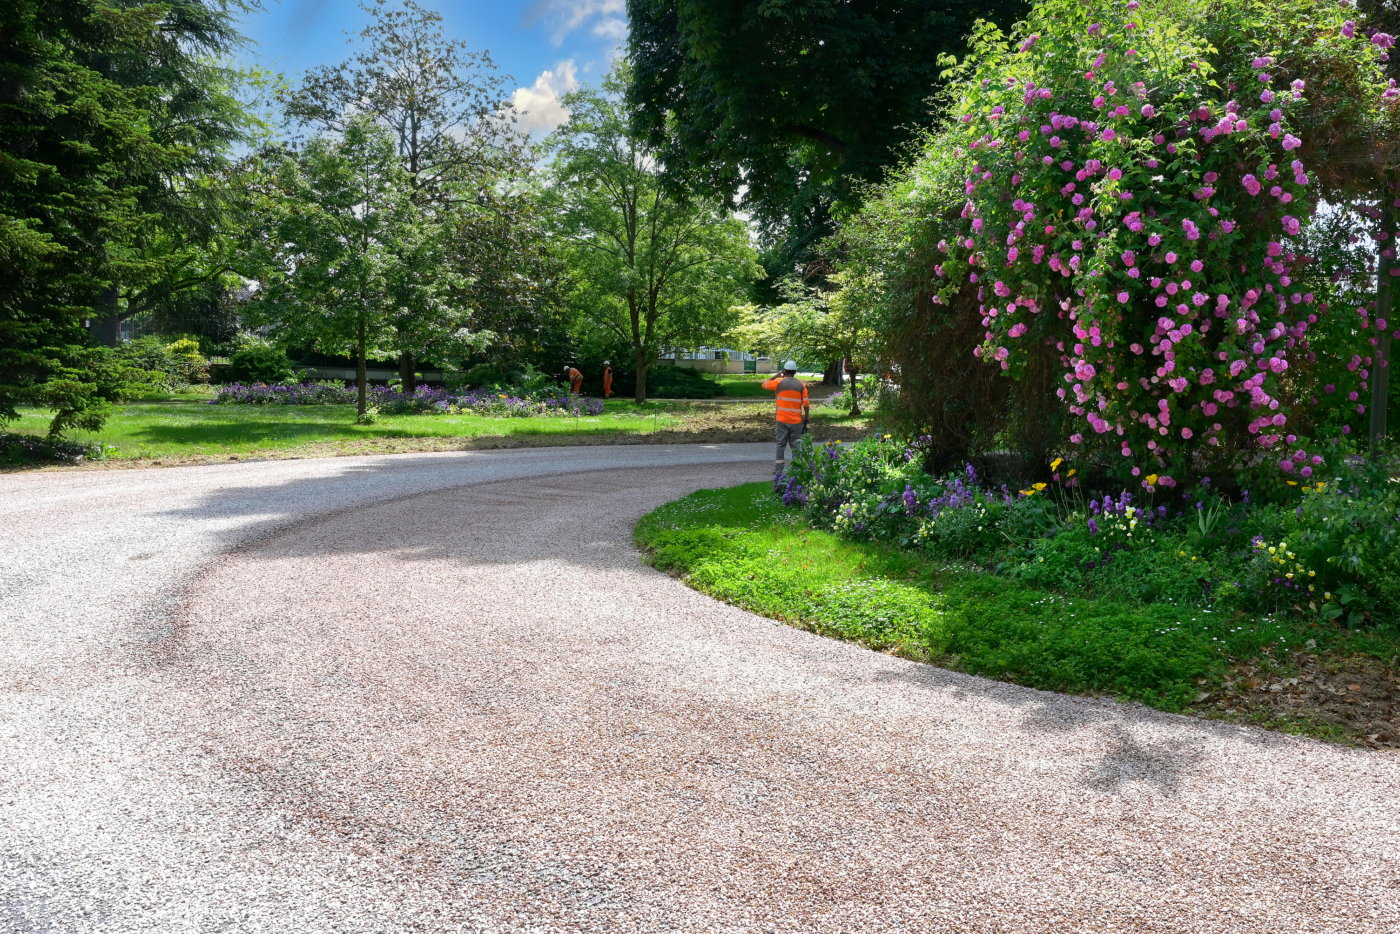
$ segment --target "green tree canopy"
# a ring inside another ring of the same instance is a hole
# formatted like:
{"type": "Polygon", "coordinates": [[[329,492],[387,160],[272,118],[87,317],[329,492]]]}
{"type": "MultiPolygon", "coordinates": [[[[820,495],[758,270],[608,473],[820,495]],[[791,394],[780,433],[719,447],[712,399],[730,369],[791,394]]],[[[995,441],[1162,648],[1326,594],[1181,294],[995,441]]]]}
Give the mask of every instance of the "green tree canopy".
{"type": "Polygon", "coordinates": [[[318,136],[301,153],[276,149],[259,157],[252,200],[248,207],[250,268],[261,269],[260,288],[247,313],[250,322],[268,324],[286,341],[311,344],[327,353],[352,353],[358,360],[359,412],[365,412],[367,357],[391,351],[464,355],[480,347],[488,335],[471,332],[461,297],[467,285],[445,260],[452,229],[442,216],[416,205],[392,136],[366,118],[350,120],[338,140],[318,136]]]}
{"type": "Polygon", "coordinates": [[[555,207],[560,247],[569,271],[568,300],[584,329],[593,329],[631,348],[636,368],[635,401],[645,401],[647,370],[664,347],[694,346],[718,339],[735,322],[733,309],[748,283],[760,273],[746,227],[714,198],[686,199],[662,184],[654,152],[629,126],[624,96],[630,69],[622,62],[604,80],[600,90],[584,89],[563,97],[571,116],[550,139],[554,150],[550,194],[555,207]]]}
{"type": "Polygon", "coordinates": [[[854,184],[878,180],[918,130],[931,122],[927,100],[939,83],[939,55],[962,52],[975,19],[985,17],[1006,26],[1029,7],[1023,0],[728,0],[703,3],[674,0],[629,0],[629,57],[636,75],[629,93],[637,127],[676,177],[699,188],[731,196],[745,188],[744,201],[770,242],[790,240],[784,261],[800,257],[809,245],[829,231],[831,202],[848,197],[854,184]]]}
{"type": "MultiPolygon", "coordinates": [[[[526,185],[533,163],[529,139],[514,126],[514,116],[506,91],[508,79],[499,73],[487,52],[471,50],[466,43],[443,36],[440,14],[408,0],[397,6],[376,0],[363,5],[372,22],[360,33],[361,47],[347,62],[310,69],[300,87],[283,95],[288,115],[323,132],[340,133],[351,119],[370,119],[390,133],[403,164],[413,200],[419,207],[455,212],[457,223],[472,232],[458,241],[456,255],[470,266],[467,272],[483,286],[482,297],[506,302],[489,310],[501,325],[522,312],[520,327],[528,332],[538,325],[539,309],[531,300],[541,295],[537,263],[516,264],[517,257],[538,258],[542,250],[532,195],[526,185]],[[523,274],[504,278],[495,272],[514,267],[523,274]]],[[[400,359],[401,380],[411,392],[415,382],[414,354],[404,349],[400,359]]],[[[525,335],[513,335],[512,343],[520,343],[525,335]]]]}
{"type": "Polygon", "coordinates": [[[226,5],[190,0],[161,3],[115,3],[102,0],[14,0],[0,6],[0,423],[15,418],[17,404],[32,403],[55,409],[51,431],[97,427],[122,386],[119,369],[91,346],[84,324],[104,295],[104,314],[114,315],[122,288],[160,280],[169,250],[148,251],[148,241],[194,225],[182,180],[199,173],[238,132],[238,117],[226,93],[227,73],[211,61],[237,43],[226,5]]]}

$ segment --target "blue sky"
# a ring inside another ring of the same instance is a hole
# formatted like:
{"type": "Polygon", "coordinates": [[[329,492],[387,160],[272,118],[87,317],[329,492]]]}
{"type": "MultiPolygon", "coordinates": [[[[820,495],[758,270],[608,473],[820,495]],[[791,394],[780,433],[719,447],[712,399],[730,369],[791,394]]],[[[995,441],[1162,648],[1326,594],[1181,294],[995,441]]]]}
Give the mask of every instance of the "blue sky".
{"type": "MultiPolygon", "coordinates": [[[[626,39],[625,0],[417,0],[422,6],[436,9],[444,16],[443,31],[451,38],[464,40],[475,50],[487,49],[502,72],[511,75],[516,107],[529,113],[521,123],[532,131],[547,131],[565,117],[557,102],[558,94],[597,80],[626,39]]],[[[244,62],[282,71],[294,83],[310,67],[344,61],[351,53],[345,33],[357,34],[369,19],[356,0],[266,0],[266,10],[246,15],[242,31],[253,42],[241,57],[244,62]]]]}

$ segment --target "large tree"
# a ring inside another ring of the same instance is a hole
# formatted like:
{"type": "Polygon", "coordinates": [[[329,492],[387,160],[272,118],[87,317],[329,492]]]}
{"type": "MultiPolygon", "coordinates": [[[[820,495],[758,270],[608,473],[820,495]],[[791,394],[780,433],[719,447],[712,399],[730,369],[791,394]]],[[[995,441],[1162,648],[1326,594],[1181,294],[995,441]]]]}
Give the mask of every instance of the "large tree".
{"type": "Polygon", "coordinates": [[[629,93],[637,127],[660,153],[669,171],[684,182],[727,195],[740,193],[774,249],[778,275],[786,275],[830,229],[832,202],[848,197],[854,184],[879,179],[920,128],[931,124],[928,99],[939,83],[940,55],[960,53],[976,18],[1007,24],[1029,8],[1023,0],[730,0],[703,4],[678,0],[629,0],[629,56],[636,77],[629,93]]]}
{"type": "Polygon", "coordinates": [[[303,151],[275,150],[259,155],[251,169],[247,268],[260,270],[259,289],[247,312],[250,321],[267,324],[288,342],[310,344],[330,354],[351,353],[357,358],[358,411],[366,412],[367,359],[407,347],[426,352],[463,355],[480,347],[486,335],[469,330],[470,313],[461,300],[466,284],[445,262],[453,232],[448,221],[412,202],[407,176],[396,155],[392,138],[372,121],[362,118],[350,121],[338,139],[317,137],[303,151]]]}
{"type": "Polygon", "coordinates": [[[181,231],[187,202],[181,180],[197,173],[237,132],[237,119],[225,90],[227,74],[209,61],[238,42],[225,5],[193,0],[156,3],[110,3],[103,0],[14,0],[0,5],[0,423],[16,417],[16,405],[30,403],[54,409],[51,432],[100,426],[107,402],[122,390],[118,368],[91,345],[83,322],[118,315],[123,288],[159,279],[161,264],[145,249],[155,230],[181,231]]]}
{"type": "MultiPolygon", "coordinates": [[[[443,37],[440,14],[406,0],[398,7],[374,0],[363,5],[372,22],[360,33],[361,47],[347,62],[310,69],[300,87],[283,95],[288,115],[322,132],[341,133],[350,120],[370,119],[392,135],[414,204],[424,210],[455,213],[456,222],[480,234],[459,253],[474,265],[466,272],[479,281],[494,280],[497,298],[502,281],[491,273],[511,266],[522,245],[531,256],[539,249],[531,240],[534,209],[524,184],[532,163],[529,139],[516,129],[506,91],[509,79],[498,72],[488,53],[473,51],[464,42],[443,37]]],[[[415,384],[415,353],[401,340],[400,370],[404,387],[411,392],[415,384]]]]}
{"type": "Polygon", "coordinates": [[[622,62],[604,79],[601,89],[584,89],[563,97],[571,116],[554,134],[551,196],[556,202],[557,230],[569,272],[569,300],[585,327],[596,328],[629,347],[636,367],[635,401],[645,402],[647,371],[663,347],[698,345],[719,338],[734,323],[735,307],[748,283],[760,273],[745,225],[713,198],[684,198],[662,183],[654,152],[630,128],[624,96],[630,70],[622,62]]]}

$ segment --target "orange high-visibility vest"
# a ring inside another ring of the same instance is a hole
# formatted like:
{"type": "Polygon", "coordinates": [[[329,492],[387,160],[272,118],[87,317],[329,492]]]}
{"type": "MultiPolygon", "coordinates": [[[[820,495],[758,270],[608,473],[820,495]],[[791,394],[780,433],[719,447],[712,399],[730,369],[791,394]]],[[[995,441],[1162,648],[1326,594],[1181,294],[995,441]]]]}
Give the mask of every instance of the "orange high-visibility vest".
{"type": "Polygon", "coordinates": [[[807,385],[794,377],[778,376],[762,383],[762,388],[776,391],[777,420],[789,424],[801,424],[803,412],[809,408],[810,404],[807,385]]]}

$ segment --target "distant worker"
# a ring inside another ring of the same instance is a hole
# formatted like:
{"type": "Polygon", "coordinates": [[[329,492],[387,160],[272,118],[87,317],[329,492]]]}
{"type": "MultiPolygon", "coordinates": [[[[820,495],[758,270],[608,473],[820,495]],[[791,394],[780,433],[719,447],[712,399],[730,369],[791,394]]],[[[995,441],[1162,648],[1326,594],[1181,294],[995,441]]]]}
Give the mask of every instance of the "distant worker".
{"type": "Polygon", "coordinates": [[[603,381],[604,393],[605,399],[610,397],[612,393],[611,387],[613,378],[612,369],[610,365],[610,361],[604,361],[603,381]]]}
{"type": "Polygon", "coordinates": [[[796,445],[801,435],[805,433],[810,412],[810,400],[806,384],[796,378],[797,364],[789,359],[784,365],[784,373],[762,383],[763,389],[776,391],[776,450],[775,473],[783,470],[785,463],[785,449],[791,444],[795,455],[796,445]]]}
{"type": "Polygon", "coordinates": [[[581,394],[583,375],[576,367],[570,366],[566,368],[566,379],[571,383],[571,391],[575,394],[581,394]]]}

